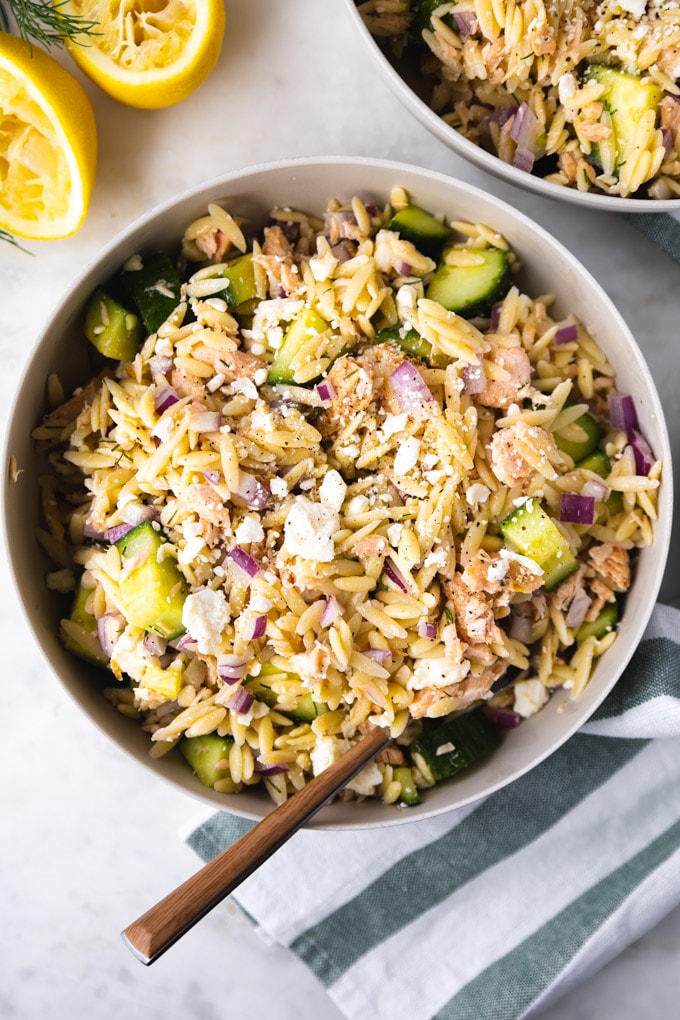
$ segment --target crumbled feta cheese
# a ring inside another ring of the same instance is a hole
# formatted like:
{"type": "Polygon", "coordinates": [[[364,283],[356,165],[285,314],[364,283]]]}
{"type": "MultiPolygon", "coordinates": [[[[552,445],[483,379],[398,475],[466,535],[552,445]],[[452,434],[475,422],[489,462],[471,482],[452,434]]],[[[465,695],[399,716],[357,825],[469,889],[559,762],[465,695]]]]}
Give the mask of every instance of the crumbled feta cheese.
{"type": "Polygon", "coordinates": [[[347,783],[347,788],[353,791],[359,795],[370,796],[374,793],[376,787],[380,785],[382,781],[382,774],[380,769],[375,762],[371,762],[358,773],[351,781],[347,783]]]}
{"type": "Polygon", "coordinates": [[[516,713],[525,718],[532,716],[548,701],[549,694],[545,686],[538,679],[519,681],[514,686],[515,701],[513,706],[516,713]]]}
{"type": "Polygon", "coordinates": [[[418,299],[424,297],[424,289],[421,279],[416,283],[412,283],[404,284],[398,288],[396,295],[396,306],[399,319],[409,324],[414,322],[416,317],[416,308],[418,299]]]}
{"type": "Polygon", "coordinates": [[[250,598],[249,609],[258,614],[267,614],[274,604],[268,599],[260,594],[255,594],[250,598]]]}
{"type": "Polygon", "coordinates": [[[309,261],[309,268],[315,280],[319,282],[323,282],[329,278],[338,264],[338,259],[333,256],[330,252],[326,252],[321,256],[313,256],[309,261]]]}
{"type": "Polygon", "coordinates": [[[431,658],[422,657],[418,660],[412,674],[407,683],[407,688],[411,690],[419,690],[431,687],[440,688],[462,680],[470,670],[470,662],[466,659],[457,664],[453,664],[447,657],[431,658]]]}
{"type": "Polygon", "coordinates": [[[245,516],[235,531],[235,537],[236,543],[240,545],[264,541],[264,530],[258,518],[253,516],[245,516]]]}
{"type": "Polygon", "coordinates": [[[258,400],[258,391],[253,381],[247,378],[243,377],[234,380],[231,384],[232,391],[241,393],[251,400],[258,400]]]}
{"type": "Polygon", "coordinates": [[[183,548],[178,551],[177,558],[178,562],[183,565],[189,565],[193,563],[201,552],[205,545],[204,539],[199,535],[188,537],[183,548]]]}
{"type": "Polygon", "coordinates": [[[440,547],[439,549],[431,551],[425,558],[423,563],[424,567],[435,566],[439,569],[441,569],[445,567],[448,561],[448,551],[440,547]]]}
{"type": "Polygon", "coordinates": [[[288,512],[284,526],[285,546],[288,552],[306,559],[322,562],[331,562],[335,555],[333,536],[340,528],[339,513],[320,503],[315,503],[304,497],[298,497],[288,512]]]}
{"type": "Polygon", "coordinates": [[[349,745],[348,741],[341,740],[333,736],[318,736],[315,745],[310,752],[310,756],[313,772],[315,776],[319,774],[331,765],[348,749],[349,745]]]}
{"type": "Polygon", "coordinates": [[[404,525],[398,523],[394,523],[387,528],[387,536],[391,546],[397,550],[404,525]]]}
{"type": "Polygon", "coordinates": [[[646,0],[619,0],[619,5],[621,9],[633,15],[637,20],[644,15],[646,8],[646,0]]]}
{"type": "Polygon", "coordinates": [[[269,485],[272,495],[283,498],[288,494],[288,488],[284,479],[279,477],[274,477],[270,479],[269,485]]]}
{"type": "Polygon", "coordinates": [[[381,428],[381,436],[385,441],[393,435],[401,431],[406,427],[408,418],[406,412],[398,414],[387,414],[381,428]]]}
{"type": "Polygon", "coordinates": [[[485,503],[488,499],[490,495],[490,490],[487,486],[480,482],[474,482],[468,489],[466,493],[466,501],[471,508],[475,509],[481,504],[485,503]]]}
{"type": "Polygon", "coordinates": [[[206,588],[188,595],[184,603],[182,617],[182,623],[196,643],[201,654],[215,654],[220,642],[222,634],[230,619],[228,600],[223,592],[206,588]]]}
{"type": "Polygon", "coordinates": [[[167,417],[161,419],[154,427],[152,431],[152,435],[158,438],[162,442],[166,442],[171,436],[175,427],[175,420],[171,417],[167,417]]]}
{"type": "Polygon", "coordinates": [[[226,379],[225,375],[221,373],[217,373],[212,379],[210,379],[206,385],[207,390],[212,393],[219,389],[224,383],[226,379]]]}
{"type": "Polygon", "coordinates": [[[436,755],[439,756],[444,754],[453,752],[455,749],[455,745],[451,741],[440,745],[436,749],[436,755]]]}
{"type": "Polygon", "coordinates": [[[348,515],[358,515],[367,512],[370,508],[369,500],[363,495],[357,495],[350,500],[346,511],[348,515]]]}
{"type": "Polygon", "coordinates": [[[439,460],[439,456],[437,454],[429,453],[430,454],[425,454],[422,458],[423,467],[427,470],[433,469],[439,460]]]}
{"type": "Polygon", "coordinates": [[[326,474],[319,489],[319,496],[321,503],[333,510],[338,511],[341,509],[347,490],[347,485],[338,471],[334,469],[330,469],[326,474]]]}
{"type": "Polygon", "coordinates": [[[257,386],[261,386],[266,382],[267,376],[267,369],[263,368],[255,370],[254,377],[254,381],[257,386]]]}
{"type": "Polygon", "coordinates": [[[417,465],[420,449],[420,442],[415,436],[410,436],[400,445],[394,460],[394,471],[396,475],[401,476],[405,475],[417,465]]]}

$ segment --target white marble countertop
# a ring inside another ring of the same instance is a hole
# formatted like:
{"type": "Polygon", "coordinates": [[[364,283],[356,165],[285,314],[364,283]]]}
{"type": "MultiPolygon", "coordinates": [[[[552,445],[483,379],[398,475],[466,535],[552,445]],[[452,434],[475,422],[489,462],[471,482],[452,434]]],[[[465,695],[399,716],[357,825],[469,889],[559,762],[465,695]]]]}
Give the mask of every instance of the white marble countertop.
{"type": "MultiPolygon", "coordinates": [[[[0,774],[2,786],[0,1017],[34,1018],[60,1016],[117,1020],[272,1016],[277,1020],[332,1020],[340,1015],[315,980],[287,951],[264,945],[232,904],[220,906],[149,970],[141,967],[124,947],[118,932],[198,867],[177,831],[197,814],[197,805],[138,768],[94,729],[44,667],[17,606],[3,550],[0,631],[5,660],[0,696],[3,718],[0,774]]],[[[227,35],[219,66],[193,97],[176,107],[152,113],[126,109],[89,87],[99,121],[100,155],[97,182],[88,219],[79,234],[67,241],[31,245],[33,258],[0,244],[0,346],[4,368],[0,381],[2,427],[23,367],[44,323],[70,282],[109,238],[154,203],[224,171],[279,158],[338,153],[394,158],[445,171],[491,190],[536,218],[566,244],[605,287],[632,328],[651,366],[668,416],[674,450],[680,449],[680,360],[677,353],[679,268],[617,214],[590,215],[570,205],[533,198],[462,163],[401,108],[367,58],[343,5],[307,0],[227,0],[227,35]]],[[[553,1020],[606,1017],[628,1020],[651,1014],[661,1020],[677,1017],[680,998],[680,908],[656,928],[544,1015],[553,1020]]],[[[680,595],[675,547],[663,594],[668,601],[680,595]]]]}

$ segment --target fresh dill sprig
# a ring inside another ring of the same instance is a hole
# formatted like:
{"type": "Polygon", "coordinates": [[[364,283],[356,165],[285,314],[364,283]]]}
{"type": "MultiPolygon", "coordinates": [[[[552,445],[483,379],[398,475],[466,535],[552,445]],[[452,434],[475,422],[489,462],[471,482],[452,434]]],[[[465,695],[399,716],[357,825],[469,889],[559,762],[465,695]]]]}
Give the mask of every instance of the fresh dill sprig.
{"type": "Polygon", "coordinates": [[[85,41],[79,37],[86,37],[96,32],[99,22],[86,19],[80,16],[68,14],[63,11],[64,2],[52,5],[49,0],[0,0],[0,27],[7,31],[12,31],[12,22],[16,27],[17,34],[28,42],[35,41],[46,47],[63,45],[65,38],[80,44],[85,41]]]}
{"type": "Polygon", "coordinates": [[[34,254],[25,248],[8,232],[1,228],[0,229],[0,241],[3,241],[12,245],[26,254],[34,254]]]}

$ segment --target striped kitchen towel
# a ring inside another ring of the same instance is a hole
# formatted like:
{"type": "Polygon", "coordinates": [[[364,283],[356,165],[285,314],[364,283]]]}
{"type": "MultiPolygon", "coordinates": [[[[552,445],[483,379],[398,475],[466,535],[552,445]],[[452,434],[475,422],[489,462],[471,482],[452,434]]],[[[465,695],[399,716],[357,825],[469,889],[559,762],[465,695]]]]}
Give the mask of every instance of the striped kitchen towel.
{"type": "MultiPolygon", "coordinates": [[[[543,763],[498,793],[446,815],[396,828],[348,832],[301,831],[238,889],[233,897],[268,937],[289,948],[313,970],[343,1013],[352,1020],[508,1020],[534,1015],[619,953],[680,901],[680,610],[657,605],[638,651],[612,693],[583,728],[543,763]]],[[[218,854],[253,824],[220,812],[192,832],[188,842],[205,861],[218,854]]]]}

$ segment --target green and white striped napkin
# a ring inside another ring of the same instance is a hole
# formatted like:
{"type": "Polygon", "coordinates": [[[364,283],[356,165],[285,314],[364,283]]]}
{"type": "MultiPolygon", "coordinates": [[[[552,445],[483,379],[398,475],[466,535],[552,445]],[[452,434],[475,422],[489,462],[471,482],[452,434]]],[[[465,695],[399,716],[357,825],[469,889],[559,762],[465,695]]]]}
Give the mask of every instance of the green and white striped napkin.
{"type": "MultiPolygon", "coordinates": [[[[605,964],[680,902],[680,610],[657,605],[638,651],[612,693],[585,726],[546,761],[502,790],[477,803],[433,819],[394,828],[343,832],[301,831],[237,890],[234,898],[267,936],[296,953],[314,972],[349,1020],[516,1020],[538,1011],[605,964]]],[[[192,832],[187,841],[206,862],[243,834],[252,823],[220,812],[192,832]]]]}
{"type": "MultiPolygon", "coordinates": [[[[239,888],[233,898],[269,938],[287,947],[310,967],[349,1020],[515,1020],[537,1014],[621,952],[680,902],[680,610],[658,605],[633,660],[611,694],[584,727],[540,766],[488,798],[443,816],[399,828],[349,832],[301,831],[239,888]]],[[[204,861],[213,858],[253,824],[220,812],[191,832],[187,841],[204,861]]],[[[633,215],[628,220],[680,263],[680,222],[665,214],[633,215]]]]}

